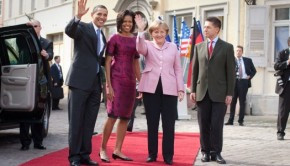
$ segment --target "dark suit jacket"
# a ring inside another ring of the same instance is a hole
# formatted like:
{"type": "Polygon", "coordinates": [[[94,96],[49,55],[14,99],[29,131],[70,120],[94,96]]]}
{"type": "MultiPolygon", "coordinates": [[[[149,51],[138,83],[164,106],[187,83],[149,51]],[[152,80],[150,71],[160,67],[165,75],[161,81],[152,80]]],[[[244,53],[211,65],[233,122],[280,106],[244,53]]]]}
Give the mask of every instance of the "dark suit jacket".
{"type": "Polygon", "coordinates": [[[54,87],[56,82],[57,86],[61,87],[63,84],[63,77],[60,77],[60,72],[61,71],[62,74],[62,69],[60,65],[60,70],[59,72],[59,70],[56,64],[52,64],[54,65],[51,65],[50,71],[52,80],[52,84],[54,87]]]}
{"type": "Polygon", "coordinates": [[[43,49],[47,52],[49,56],[48,55],[48,59],[43,58],[44,73],[45,72],[46,72],[48,76],[47,80],[49,85],[49,89],[50,89],[52,84],[51,85],[50,67],[49,60],[50,62],[53,58],[54,53],[53,52],[53,42],[50,41],[44,38],[40,37],[40,42],[42,49],[43,49]]]}
{"type": "MultiPolygon", "coordinates": [[[[92,87],[95,80],[97,76],[97,62],[99,65],[99,71],[101,71],[101,66],[103,57],[104,49],[100,52],[100,55],[97,55],[97,45],[98,39],[92,23],[85,23],[80,21],[76,22],[74,17],[66,27],[65,32],[68,36],[74,39],[74,50],[73,61],[68,72],[66,81],[66,85],[77,88],[83,90],[88,90],[92,87]]],[[[103,40],[106,46],[106,40],[102,31],[103,40]]]]}
{"type": "Polygon", "coordinates": [[[276,62],[274,66],[274,69],[277,71],[282,71],[282,75],[281,75],[284,85],[282,87],[277,84],[279,83],[276,83],[276,88],[275,92],[278,94],[282,94],[283,92],[284,87],[290,82],[288,80],[290,76],[290,65],[287,65],[287,61],[289,58],[289,48],[282,50],[279,54],[276,60],[276,62]]]}
{"type": "Polygon", "coordinates": [[[192,85],[192,92],[196,94],[196,101],[202,101],[205,96],[207,91],[211,100],[215,102],[225,102],[226,96],[233,96],[234,92],[235,80],[235,60],[233,48],[232,44],[230,44],[220,39],[218,39],[213,51],[212,56],[210,60],[208,58],[208,52],[207,41],[197,44],[194,49],[194,55],[192,85]]]}
{"type": "Polygon", "coordinates": [[[252,61],[252,59],[246,57],[242,57],[243,59],[244,64],[245,68],[246,71],[245,71],[248,76],[250,76],[248,88],[249,87],[250,89],[251,85],[251,80],[254,76],[256,74],[256,70],[252,61]]]}

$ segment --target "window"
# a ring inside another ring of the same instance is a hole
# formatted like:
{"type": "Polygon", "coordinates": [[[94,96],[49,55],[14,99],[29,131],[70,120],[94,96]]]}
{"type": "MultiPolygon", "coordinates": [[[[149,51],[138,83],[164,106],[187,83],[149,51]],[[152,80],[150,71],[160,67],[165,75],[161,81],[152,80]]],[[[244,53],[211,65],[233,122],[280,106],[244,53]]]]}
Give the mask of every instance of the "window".
{"type": "Polygon", "coordinates": [[[290,7],[285,8],[285,7],[281,8],[275,8],[273,13],[274,13],[274,35],[274,55],[272,63],[273,61],[274,63],[276,59],[279,53],[279,52],[288,47],[288,43],[287,42],[288,38],[290,35],[290,7]]]}
{"type": "Polygon", "coordinates": [[[47,39],[53,42],[53,49],[55,57],[57,55],[62,57],[63,55],[64,50],[63,46],[64,48],[63,39],[63,33],[61,32],[62,33],[58,33],[47,35],[47,39]]]}
{"type": "Polygon", "coordinates": [[[48,7],[49,5],[49,0],[45,0],[45,7],[48,7]]]}
{"type": "Polygon", "coordinates": [[[10,0],[9,3],[9,8],[8,17],[11,18],[12,16],[12,4],[13,0],[10,0]]]}
{"type": "Polygon", "coordinates": [[[7,52],[8,58],[10,65],[23,64],[27,64],[32,62],[31,55],[26,39],[22,36],[16,36],[18,37],[8,38],[4,40],[5,46],[7,52]]]}
{"type": "Polygon", "coordinates": [[[23,14],[23,0],[19,0],[19,15],[23,14]]]}
{"type": "Polygon", "coordinates": [[[36,9],[35,0],[31,0],[31,11],[37,10],[36,9]]]}
{"type": "Polygon", "coordinates": [[[0,16],[2,16],[2,7],[3,3],[2,5],[3,1],[1,0],[0,1],[0,16]]]}

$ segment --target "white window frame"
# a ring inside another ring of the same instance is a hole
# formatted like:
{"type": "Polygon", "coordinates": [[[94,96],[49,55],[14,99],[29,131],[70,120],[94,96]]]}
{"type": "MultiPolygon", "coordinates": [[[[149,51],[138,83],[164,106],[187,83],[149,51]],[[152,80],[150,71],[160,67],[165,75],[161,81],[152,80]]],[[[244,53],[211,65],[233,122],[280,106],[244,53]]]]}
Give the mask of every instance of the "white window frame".
{"type": "Polygon", "coordinates": [[[201,5],[199,10],[200,12],[200,17],[199,19],[201,23],[201,26],[202,28],[206,19],[206,14],[209,12],[217,10],[221,10],[224,12],[222,13],[224,18],[222,28],[223,26],[223,34],[222,39],[227,41],[227,37],[228,15],[228,2],[224,2],[226,3],[219,3],[213,4],[202,6],[201,5]]]}
{"type": "MultiPolygon", "coordinates": [[[[272,25],[271,30],[272,28],[272,32],[271,39],[272,37],[271,44],[271,51],[270,51],[271,53],[269,57],[270,59],[271,57],[270,64],[271,62],[271,66],[273,66],[275,62],[275,55],[276,57],[275,52],[275,29],[276,27],[287,26],[289,27],[289,35],[290,33],[290,17],[289,20],[282,20],[276,21],[275,18],[275,10],[279,8],[289,8],[290,10],[290,4],[288,5],[278,6],[272,7],[272,25]]],[[[287,43],[287,41],[284,42],[287,43]]]]}
{"type": "MultiPolygon", "coordinates": [[[[174,36],[173,32],[174,34],[173,16],[176,15],[176,16],[189,15],[191,14],[192,15],[192,19],[194,18],[195,14],[195,8],[188,8],[188,9],[168,11],[166,12],[164,21],[167,23],[170,28],[169,29],[170,31],[169,32],[171,40],[172,41],[174,41],[173,36],[174,38],[174,36]]],[[[186,24],[190,27],[194,25],[190,25],[188,23],[186,24]]],[[[180,38],[180,31],[177,32],[179,36],[180,38]]],[[[193,20],[192,23],[193,24],[193,20]]]]}
{"type": "MultiPolygon", "coordinates": [[[[272,29],[268,32],[271,32],[271,34],[269,37],[270,41],[266,43],[268,46],[268,55],[267,55],[269,63],[268,66],[272,71],[275,61],[274,59],[275,55],[275,27],[280,26],[288,26],[284,23],[288,21],[289,24],[289,20],[277,21],[275,21],[275,9],[280,8],[286,7],[290,7],[289,0],[267,0],[264,4],[270,8],[269,10],[270,12],[268,17],[272,19],[268,22],[273,26],[269,27],[272,29]]],[[[288,24],[289,25],[289,29],[290,29],[290,25],[288,24]]]]}
{"type": "Polygon", "coordinates": [[[0,0],[0,16],[2,16],[2,15],[3,9],[2,11],[3,5],[3,0],[0,0]]]}

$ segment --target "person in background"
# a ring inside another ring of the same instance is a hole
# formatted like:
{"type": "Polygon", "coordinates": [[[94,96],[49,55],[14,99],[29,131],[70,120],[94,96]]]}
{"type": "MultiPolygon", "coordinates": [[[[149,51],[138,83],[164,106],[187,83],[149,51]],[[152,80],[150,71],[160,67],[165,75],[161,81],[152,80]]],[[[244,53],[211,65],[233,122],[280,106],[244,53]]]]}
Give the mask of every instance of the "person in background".
{"type": "Polygon", "coordinates": [[[203,42],[196,45],[194,49],[193,72],[190,99],[194,102],[196,102],[197,108],[197,114],[200,132],[200,140],[202,156],[201,161],[204,162],[215,161],[220,164],[226,164],[226,162],[221,155],[223,142],[223,134],[224,118],[227,106],[231,104],[233,93],[234,95],[235,79],[235,59],[233,45],[224,41],[218,37],[221,27],[221,21],[216,17],[208,17],[205,22],[204,27],[204,34],[207,39],[203,42]]]}
{"type": "Polygon", "coordinates": [[[254,76],[256,74],[256,70],[253,63],[251,59],[246,57],[243,57],[243,47],[241,46],[237,46],[236,55],[236,79],[234,95],[231,103],[230,112],[230,116],[227,123],[224,124],[227,125],[233,125],[237,100],[238,97],[239,99],[240,109],[238,122],[239,126],[243,126],[245,111],[246,102],[246,98],[248,90],[251,86],[251,80],[254,76]]]}
{"type": "Polygon", "coordinates": [[[276,89],[276,93],[279,94],[279,105],[278,109],[277,130],[277,139],[280,140],[284,140],[285,132],[290,110],[290,37],[288,37],[288,48],[285,49],[280,52],[275,63],[274,68],[275,70],[280,72],[279,76],[281,82],[277,82],[276,89]]]}
{"type": "Polygon", "coordinates": [[[61,110],[63,109],[59,108],[59,102],[64,96],[62,85],[63,85],[63,78],[62,67],[60,65],[60,56],[55,56],[54,59],[55,63],[52,65],[51,66],[50,70],[52,81],[52,95],[53,101],[52,106],[52,110],[61,110]]]}
{"type": "Polygon", "coordinates": [[[112,158],[115,159],[120,159],[126,161],[131,161],[133,160],[122,153],[122,147],[126,132],[128,121],[131,116],[135,100],[136,90],[136,79],[140,81],[139,55],[136,49],[136,38],[133,34],[135,27],[135,23],[134,19],[135,15],[133,11],[126,10],[118,14],[116,19],[117,29],[118,33],[114,34],[109,40],[108,45],[106,51],[106,62],[105,67],[106,75],[107,110],[108,116],[107,120],[104,125],[103,133],[102,142],[99,155],[103,162],[110,162],[109,158],[107,154],[107,144],[116,120],[119,119],[119,122],[117,126],[117,138],[115,147],[113,151],[112,158]]]}
{"type": "Polygon", "coordinates": [[[184,96],[184,86],[182,73],[182,69],[180,61],[180,55],[175,44],[166,41],[165,38],[169,31],[169,27],[166,23],[160,20],[154,21],[149,27],[149,32],[153,39],[153,41],[145,40],[145,29],[146,23],[140,15],[136,15],[135,19],[138,28],[137,45],[137,49],[139,53],[146,57],[145,66],[146,66],[142,73],[142,77],[139,86],[138,90],[142,95],[146,114],[148,133],[148,157],[146,162],[154,162],[157,160],[158,148],[158,132],[160,116],[161,114],[163,131],[162,152],[164,163],[168,165],[173,165],[174,145],[175,125],[175,121],[177,117],[177,100],[181,101],[184,96]]]}
{"type": "MultiPolygon", "coordinates": [[[[31,143],[31,138],[29,134],[30,127],[31,129],[32,140],[33,140],[35,149],[45,150],[46,148],[43,144],[43,134],[44,136],[43,129],[43,122],[39,123],[31,123],[21,122],[20,125],[20,141],[22,145],[20,149],[24,151],[28,150],[31,143]]],[[[48,70],[48,78],[42,78],[44,82],[48,82],[49,86],[48,88],[50,89],[51,84],[49,71],[50,67],[49,68],[49,63],[53,58],[53,43],[45,38],[41,37],[40,33],[42,28],[41,23],[37,20],[32,20],[32,21],[28,23],[28,24],[33,26],[36,33],[40,41],[40,42],[42,49],[40,53],[43,59],[43,69],[44,67],[47,72],[48,70]]]]}
{"type": "Polygon", "coordinates": [[[102,31],[102,28],[107,20],[108,12],[107,8],[102,5],[98,5],[93,8],[91,14],[91,23],[85,23],[81,21],[82,17],[88,12],[89,8],[86,8],[87,0],[79,0],[78,3],[77,13],[75,17],[71,19],[65,29],[65,33],[71,38],[74,39],[74,51],[73,60],[68,73],[66,81],[66,85],[69,87],[68,98],[69,132],[69,154],[68,158],[71,166],[90,165],[98,165],[98,163],[89,158],[92,151],[92,137],[100,105],[101,95],[101,67],[103,54],[106,46],[106,39],[102,31]]]}

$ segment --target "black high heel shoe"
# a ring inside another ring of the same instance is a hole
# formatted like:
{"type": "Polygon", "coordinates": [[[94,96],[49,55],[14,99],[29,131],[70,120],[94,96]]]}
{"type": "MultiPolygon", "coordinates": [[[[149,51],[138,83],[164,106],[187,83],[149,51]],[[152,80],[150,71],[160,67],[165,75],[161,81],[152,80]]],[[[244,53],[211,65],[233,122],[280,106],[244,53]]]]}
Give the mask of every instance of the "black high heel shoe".
{"type": "Polygon", "coordinates": [[[119,156],[120,155],[117,155],[113,153],[112,156],[112,157],[114,160],[119,159],[123,160],[124,161],[133,161],[131,158],[125,157],[124,158],[119,156]]]}
{"type": "Polygon", "coordinates": [[[109,163],[110,163],[110,160],[108,159],[102,158],[99,152],[99,156],[102,162],[109,163]]]}

